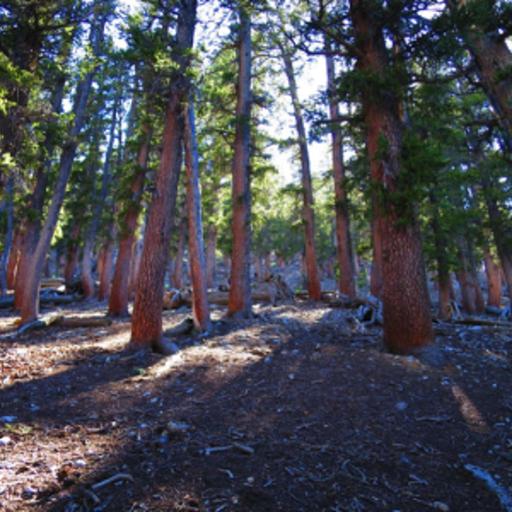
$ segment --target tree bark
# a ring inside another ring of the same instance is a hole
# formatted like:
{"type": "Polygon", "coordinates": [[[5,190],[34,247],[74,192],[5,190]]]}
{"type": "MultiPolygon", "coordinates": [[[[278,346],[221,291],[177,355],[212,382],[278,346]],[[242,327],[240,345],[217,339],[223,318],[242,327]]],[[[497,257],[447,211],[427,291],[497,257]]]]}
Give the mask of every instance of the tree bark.
{"type": "Polygon", "coordinates": [[[109,307],[108,314],[115,317],[128,316],[130,273],[132,258],[135,248],[137,226],[142,206],[141,202],[147,168],[152,130],[149,125],[144,125],[142,139],[138,151],[136,168],[132,178],[130,189],[131,197],[120,230],[119,250],[114,273],[109,301],[109,307]]]}
{"type": "Polygon", "coordinates": [[[244,7],[240,5],[239,12],[240,21],[237,47],[238,55],[238,72],[236,118],[236,126],[232,172],[232,200],[233,210],[232,231],[233,241],[231,259],[230,287],[228,309],[228,316],[252,317],[250,278],[251,222],[250,158],[250,131],[252,96],[251,89],[251,62],[252,58],[251,23],[249,14],[244,7]]]}
{"type": "Polygon", "coordinates": [[[437,269],[437,273],[439,317],[443,320],[448,320],[452,317],[451,298],[451,281],[448,260],[448,256],[446,250],[448,243],[447,238],[442,228],[440,220],[437,198],[433,189],[429,195],[430,203],[432,208],[431,225],[434,237],[434,241],[437,269]]]}
{"type": "Polygon", "coordinates": [[[14,235],[12,248],[9,254],[9,258],[7,266],[7,285],[10,290],[15,289],[17,271],[20,257],[21,249],[23,241],[23,237],[22,232],[18,229],[16,229],[14,235]]]}
{"type": "Polygon", "coordinates": [[[8,287],[7,272],[7,266],[13,242],[14,228],[14,177],[11,172],[7,180],[5,205],[6,217],[7,220],[6,225],[6,232],[4,240],[3,249],[0,255],[0,296],[6,296],[8,287]]]}
{"type": "Polygon", "coordinates": [[[303,214],[305,245],[305,266],[307,281],[307,287],[310,299],[315,300],[321,300],[321,286],[318,268],[315,245],[315,233],[313,203],[314,203],[312,186],[310,162],[306,133],[300,102],[298,96],[296,81],[293,66],[292,58],[287,48],[281,47],[281,52],[293,107],[295,121],[298,138],[298,143],[300,155],[303,202],[303,214]]]}
{"type": "Polygon", "coordinates": [[[185,112],[184,146],[185,150],[185,164],[187,180],[187,206],[189,251],[190,269],[192,285],[192,308],[194,324],[197,330],[206,331],[210,328],[210,317],[207,293],[206,266],[204,247],[200,189],[199,182],[199,173],[198,154],[195,127],[194,109],[192,99],[190,99],[185,112]]]}
{"type": "Polygon", "coordinates": [[[111,285],[113,270],[113,254],[114,250],[113,233],[111,234],[104,244],[101,251],[101,260],[103,263],[101,267],[99,288],[98,293],[98,300],[102,301],[108,299],[110,294],[111,285]]]}
{"type": "Polygon", "coordinates": [[[206,263],[207,285],[208,288],[212,288],[214,285],[216,266],[216,254],[217,234],[217,230],[214,224],[209,224],[207,231],[206,263]]]}
{"type": "Polygon", "coordinates": [[[500,308],[501,304],[501,271],[489,250],[487,249],[484,256],[484,260],[486,272],[488,293],[487,296],[487,304],[488,306],[500,308]]]}
{"type": "Polygon", "coordinates": [[[182,289],[184,287],[183,280],[183,262],[185,254],[186,241],[187,235],[187,219],[185,215],[181,219],[179,226],[179,234],[178,245],[176,253],[174,260],[172,271],[172,286],[178,289],[182,289]]]}
{"type": "Polygon", "coordinates": [[[180,6],[173,59],[177,68],[174,74],[167,109],[163,135],[161,160],[156,178],[155,190],[147,221],[144,243],[132,318],[131,342],[135,345],[150,346],[157,350],[162,350],[162,314],[164,278],[168,254],[171,228],[174,217],[178,182],[182,158],[181,144],[183,135],[183,105],[187,98],[189,83],[187,73],[190,63],[196,17],[197,0],[181,0],[180,6]]]}
{"type": "MultiPolygon", "coordinates": [[[[481,83],[496,113],[503,132],[508,151],[512,152],[512,75],[509,71],[512,67],[512,53],[506,43],[506,38],[494,33],[485,32],[485,25],[479,20],[468,24],[469,19],[461,15],[470,11],[477,4],[477,0],[448,0],[448,4],[455,16],[456,22],[470,52],[473,56],[481,83]]],[[[495,1],[478,0],[479,8],[484,3],[488,14],[491,18],[496,15],[492,12],[495,1]]]]}
{"type": "MultiPolygon", "coordinates": [[[[401,167],[402,131],[400,119],[400,99],[392,89],[378,88],[371,81],[364,85],[362,92],[363,112],[367,134],[367,145],[371,168],[371,177],[382,196],[376,202],[376,228],[379,232],[382,245],[383,305],[384,341],[389,350],[396,353],[409,353],[433,341],[433,334],[428,291],[422,252],[421,239],[415,206],[406,194],[402,194],[400,203],[393,197],[398,191],[400,179],[404,171],[401,167]]],[[[350,0],[351,16],[355,33],[358,66],[359,70],[372,76],[382,77],[388,70],[388,57],[383,30],[371,12],[371,3],[366,0],[350,0]]]]}
{"type": "MultiPolygon", "coordinates": [[[[50,244],[53,236],[64,197],[66,187],[78,145],[78,138],[85,120],[86,108],[96,67],[89,71],[79,83],[77,87],[73,110],[74,114],[74,119],[69,138],[63,148],[60,160],[58,175],[47,216],[31,261],[30,267],[27,273],[21,308],[21,318],[22,324],[36,319],[39,313],[39,287],[41,275],[50,244]]],[[[91,29],[91,41],[94,53],[98,56],[100,45],[103,39],[106,17],[104,13],[96,19],[91,29]]]]}
{"type": "Polygon", "coordinates": [[[335,81],[335,61],[330,53],[331,47],[326,35],[325,42],[326,53],[327,81],[329,104],[329,112],[331,124],[332,154],[333,175],[334,179],[337,256],[340,274],[338,286],[341,293],[346,295],[350,298],[354,298],[356,294],[354,263],[353,259],[347,194],[345,188],[345,169],[343,161],[343,137],[340,127],[336,124],[339,117],[339,104],[335,81]]]}

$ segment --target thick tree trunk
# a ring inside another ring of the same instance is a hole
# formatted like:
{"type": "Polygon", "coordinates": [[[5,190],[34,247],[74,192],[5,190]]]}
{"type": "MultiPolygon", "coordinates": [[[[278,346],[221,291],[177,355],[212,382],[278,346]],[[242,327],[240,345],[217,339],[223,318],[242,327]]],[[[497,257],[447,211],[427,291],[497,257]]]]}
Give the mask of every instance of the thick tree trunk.
{"type": "Polygon", "coordinates": [[[315,300],[321,300],[321,286],[318,268],[315,245],[315,229],[314,225],[313,196],[309,154],[305,127],[300,102],[298,96],[296,81],[293,66],[292,57],[286,48],[281,47],[281,51],[290,92],[293,107],[300,154],[303,201],[303,216],[305,240],[305,266],[307,281],[307,287],[310,299],[315,300]]]}
{"type": "MultiPolygon", "coordinates": [[[[384,341],[389,350],[396,353],[408,353],[433,341],[432,324],[428,291],[422,253],[421,239],[415,206],[406,194],[400,194],[400,202],[393,197],[399,192],[399,183],[404,171],[401,167],[401,127],[399,110],[400,102],[398,97],[391,89],[375,87],[373,80],[363,86],[362,95],[363,110],[367,134],[367,143],[373,181],[382,193],[376,205],[377,228],[381,235],[383,288],[382,293],[384,324],[384,341]],[[387,149],[383,150],[383,140],[387,149]]],[[[364,0],[351,0],[351,14],[358,51],[358,67],[360,71],[380,78],[388,72],[388,57],[382,27],[378,25],[371,11],[371,3],[364,0]]]]}
{"type": "Polygon", "coordinates": [[[493,307],[499,308],[501,305],[501,270],[494,260],[493,256],[487,248],[484,258],[486,272],[488,293],[487,296],[487,305],[493,307]]]}
{"type": "Polygon", "coordinates": [[[183,133],[183,104],[186,100],[190,85],[187,73],[190,63],[196,17],[197,0],[181,0],[173,59],[177,68],[174,74],[167,109],[163,135],[161,160],[156,178],[155,190],[147,221],[144,243],[132,318],[131,342],[136,345],[151,346],[158,350],[162,349],[162,316],[164,278],[168,254],[171,227],[174,220],[177,188],[182,159],[181,145],[183,133]]]}
{"type": "Polygon", "coordinates": [[[207,233],[206,261],[207,287],[211,289],[214,285],[216,265],[216,255],[217,233],[216,226],[212,224],[208,226],[207,233]]]}
{"type": "Polygon", "coordinates": [[[149,153],[152,131],[149,125],[144,125],[143,130],[142,141],[138,150],[136,171],[133,176],[130,188],[131,196],[120,231],[119,250],[114,273],[109,301],[109,308],[108,313],[112,316],[128,316],[128,311],[130,276],[130,271],[134,249],[138,224],[138,220],[141,210],[141,200],[143,191],[149,153]]]}
{"type": "Polygon", "coordinates": [[[204,247],[200,189],[199,182],[199,173],[198,154],[195,128],[194,107],[191,99],[185,113],[184,145],[185,149],[185,162],[187,181],[187,203],[189,254],[192,289],[192,307],[194,324],[197,330],[205,331],[210,328],[210,317],[207,293],[206,265],[204,247]]]}
{"type": "MultiPolygon", "coordinates": [[[[27,273],[21,309],[21,322],[25,323],[35,320],[39,313],[39,287],[41,275],[50,244],[53,236],[64,197],[66,187],[78,145],[78,138],[85,120],[87,102],[96,68],[94,68],[78,83],[73,111],[74,119],[69,138],[63,148],[60,160],[58,176],[45,222],[43,227],[27,273]]],[[[95,24],[91,29],[91,38],[94,54],[98,54],[103,35],[106,17],[102,16],[101,20],[96,20],[95,24]]]]}
{"type": "Polygon", "coordinates": [[[356,297],[356,291],[350,225],[347,194],[345,188],[345,170],[343,160],[343,136],[339,125],[339,106],[338,96],[336,92],[334,59],[330,53],[330,45],[326,37],[325,43],[326,51],[327,81],[329,101],[329,110],[331,125],[332,151],[332,159],[334,183],[337,253],[338,264],[340,273],[339,280],[339,291],[351,298],[356,297]]]}
{"type": "Polygon", "coordinates": [[[240,6],[240,21],[238,39],[238,74],[236,120],[236,128],[232,169],[232,199],[233,211],[232,230],[233,240],[231,260],[230,290],[229,294],[228,315],[246,317],[252,316],[250,277],[251,223],[250,159],[250,131],[252,96],[251,89],[251,62],[252,58],[251,23],[249,15],[243,6],[240,6]]]}

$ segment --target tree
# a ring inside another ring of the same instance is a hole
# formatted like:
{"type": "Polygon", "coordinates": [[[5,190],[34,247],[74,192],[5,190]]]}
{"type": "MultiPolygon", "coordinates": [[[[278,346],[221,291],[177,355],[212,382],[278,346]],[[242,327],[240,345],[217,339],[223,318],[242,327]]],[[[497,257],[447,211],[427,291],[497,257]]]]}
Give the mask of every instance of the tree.
{"type": "Polygon", "coordinates": [[[156,350],[166,351],[166,344],[162,337],[162,322],[163,286],[169,246],[171,229],[174,222],[177,188],[182,161],[183,115],[184,104],[188,98],[190,82],[187,72],[190,66],[196,17],[197,0],[183,0],[179,5],[176,35],[171,54],[174,66],[173,81],[169,91],[169,96],[162,142],[162,153],[155,183],[155,187],[147,222],[140,269],[138,277],[132,320],[132,329],[131,342],[135,345],[151,346],[156,350]]]}
{"type": "Polygon", "coordinates": [[[236,115],[236,127],[232,168],[232,206],[233,210],[232,229],[233,240],[232,244],[230,286],[228,309],[228,315],[233,316],[250,317],[252,313],[250,279],[251,221],[250,162],[250,125],[252,100],[251,87],[251,23],[249,11],[243,4],[239,4],[238,11],[239,17],[238,40],[237,44],[238,62],[237,98],[236,115]]]}

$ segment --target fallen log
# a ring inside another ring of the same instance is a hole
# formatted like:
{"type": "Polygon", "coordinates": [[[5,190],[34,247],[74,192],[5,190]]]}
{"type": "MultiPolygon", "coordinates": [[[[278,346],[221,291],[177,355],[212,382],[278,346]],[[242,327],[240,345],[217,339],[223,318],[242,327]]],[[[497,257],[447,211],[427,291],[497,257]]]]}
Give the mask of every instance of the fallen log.
{"type": "Polygon", "coordinates": [[[498,327],[511,328],[512,324],[511,322],[507,322],[490,320],[477,318],[472,318],[469,317],[465,318],[456,320],[452,320],[451,323],[455,324],[464,325],[489,326],[494,327],[498,327]]]}
{"type": "Polygon", "coordinates": [[[194,323],[192,318],[187,318],[175,326],[164,331],[163,334],[164,337],[173,337],[181,335],[188,334],[192,332],[194,328],[194,323]]]}
{"type": "Polygon", "coordinates": [[[104,327],[112,325],[112,319],[102,316],[98,316],[82,317],[78,316],[66,317],[63,316],[54,322],[54,325],[61,327],[75,328],[84,327],[104,327]]]}
{"type": "Polygon", "coordinates": [[[40,286],[42,289],[53,288],[57,289],[63,286],[65,286],[65,282],[64,279],[60,278],[48,278],[46,279],[42,279],[41,282],[40,286]]]}

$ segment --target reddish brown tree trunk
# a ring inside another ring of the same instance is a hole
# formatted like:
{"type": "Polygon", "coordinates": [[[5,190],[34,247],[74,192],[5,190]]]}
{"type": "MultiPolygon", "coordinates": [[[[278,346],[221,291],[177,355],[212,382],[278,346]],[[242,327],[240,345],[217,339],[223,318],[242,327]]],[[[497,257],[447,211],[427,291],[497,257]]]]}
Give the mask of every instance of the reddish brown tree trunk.
{"type": "Polygon", "coordinates": [[[181,289],[184,287],[183,280],[183,269],[187,234],[187,220],[186,216],[183,216],[180,223],[179,228],[179,235],[177,251],[175,256],[172,271],[172,284],[174,288],[181,289]]]}
{"type": "Polygon", "coordinates": [[[141,200],[144,184],[152,132],[149,126],[145,125],[143,129],[142,141],[138,150],[136,171],[132,178],[130,189],[131,197],[120,230],[119,250],[116,262],[109,300],[108,315],[116,317],[128,315],[128,310],[130,282],[130,272],[135,245],[136,235],[141,207],[141,200]]]}
{"type": "MultiPolygon", "coordinates": [[[[382,193],[376,205],[377,228],[381,235],[383,288],[382,293],[384,324],[384,341],[389,350],[396,353],[408,353],[431,342],[433,338],[430,304],[422,253],[421,240],[415,207],[406,193],[401,195],[399,203],[395,198],[404,171],[401,167],[402,130],[400,120],[400,100],[393,90],[375,87],[375,79],[363,86],[362,95],[363,111],[367,134],[367,143],[372,179],[382,193]]],[[[388,64],[389,60],[382,27],[372,14],[370,1],[365,0],[351,0],[351,14],[358,53],[358,67],[361,72],[383,79],[389,71],[388,64]]]]}
{"type": "Polygon", "coordinates": [[[15,231],[13,243],[12,248],[10,252],[7,267],[7,283],[8,289],[14,289],[16,282],[16,275],[23,243],[23,235],[20,229],[15,231]]]}
{"type": "Polygon", "coordinates": [[[300,154],[303,201],[303,216],[305,243],[305,267],[307,282],[307,288],[310,299],[315,300],[321,300],[321,287],[315,245],[315,233],[313,203],[314,205],[311,175],[310,161],[305,127],[300,102],[298,96],[297,88],[293,66],[292,57],[289,51],[285,48],[281,46],[281,51],[290,92],[293,107],[300,154]]]}
{"type": "Polygon", "coordinates": [[[336,83],[334,59],[330,53],[330,45],[326,36],[325,45],[327,51],[326,56],[328,94],[329,98],[329,109],[331,124],[332,150],[332,157],[334,184],[337,252],[338,264],[340,272],[338,287],[340,292],[351,298],[356,296],[355,276],[351,237],[347,194],[345,190],[345,170],[343,160],[343,136],[340,128],[337,124],[339,116],[338,96],[336,92],[336,83]]]}
{"type": "Polygon", "coordinates": [[[113,255],[114,245],[112,237],[110,237],[103,245],[101,253],[101,260],[102,262],[100,274],[100,282],[98,292],[98,299],[101,301],[106,300],[110,294],[111,283],[113,271],[113,255]]]}
{"type": "Polygon", "coordinates": [[[461,302],[463,310],[469,314],[479,314],[484,312],[485,308],[485,304],[473,261],[471,248],[466,240],[461,239],[457,241],[459,248],[458,253],[459,265],[459,269],[456,274],[459,282],[461,294],[461,302]]]}
{"type": "Polygon", "coordinates": [[[187,181],[187,205],[188,227],[189,253],[192,288],[192,307],[194,324],[197,330],[206,331],[210,328],[210,317],[207,293],[206,266],[204,247],[200,189],[199,184],[199,169],[193,104],[191,99],[185,113],[184,145],[185,149],[185,162],[187,181]]]}
{"type": "Polygon", "coordinates": [[[382,269],[382,253],[381,230],[378,226],[379,220],[376,216],[376,212],[377,208],[376,203],[376,199],[373,200],[374,205],[372,213],[373,217],[371,225],[372,237],[372,260],[370,276],[370,292],[373,296],[381,298],[383,284],[382,269]]]}
{"type": "Polygon", "coordinates": [[[501,271],[489,250],[487,249],[485,253],[484,259],[486,272],[488,292],[487,305],[493,307],[501,307],[501,271]]]}
{"type": "Polygon", "coordinates": [[[186,100],[190,84],[186,74],[190,63],[196,17],[196,0],[183,0],[180,5],[173,59],[176,66],[168,103],[163,135],[161,159],[156,178],[155,189],[147,221],[141,264],[138,277],[132,320],[131,342],[136,345],[152,346],[157,350],[166,349],[162,344],[162,316],[164,277],[167,262],[171,228],[174,217],[178,182],[182,159],[181,145],[183,133],[183,104],[186,100]]]}
{"type": "Polygon", "coordinates": [[[246,317],[252,316],[250,277],[251,223],[251,201],[249,164],[250,160],[250,130],[252,97],[251,88],[251,23],[249,15],[243,6],[239,8],[240,20],[237,49],[238,53],[238,76],[236,118],[236,127],[232,173],[232,198],[233,212],[232,229],[233,241],[231,259],[231,267],[228,315],[246,317]]]}
{"type": "Polygon", "coordinates": [[[207,233],[206,263],[207,269],[207,284],[208,288],[212,288],[214,285],[216,265],[216,254],[217,232],[215,225],[211,224],[208,228],[207,233]]]}

